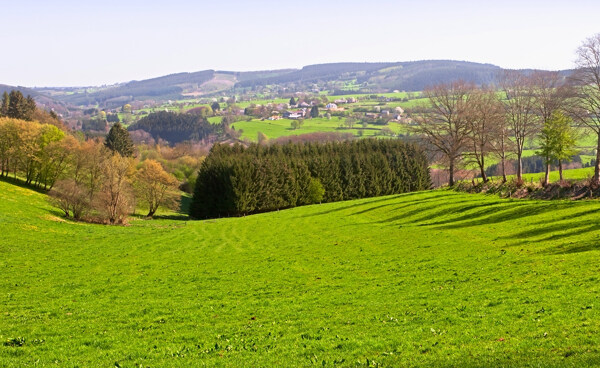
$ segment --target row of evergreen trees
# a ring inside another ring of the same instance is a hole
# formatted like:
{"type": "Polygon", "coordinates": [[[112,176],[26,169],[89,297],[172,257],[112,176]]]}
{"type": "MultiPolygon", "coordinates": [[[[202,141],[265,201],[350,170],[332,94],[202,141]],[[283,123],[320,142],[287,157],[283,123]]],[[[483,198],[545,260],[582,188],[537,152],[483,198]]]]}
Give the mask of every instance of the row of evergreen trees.
{"type": "Polygon", "coordinates": [[[309,143],[294,143],[266,146],[254,144],[246,148],[240,145],[214,145],[200,169],[190,210],[190,216],[196,218],[210,218],[228,216],[236,216],[288,208],[306,204],[347,200],[429,189],[431,183],[426,156],[417,146],[396,140],[384,140],[367,139],[347,142],[309,143]]]}
{"type": "MultiPolygon", "coordinates": [[[[16,90],[12,90],[10,93],[4,92],[2,98],[0,109],[0,117],[5,117],[30,121],[33,120],[33,116],[36,109],[36,104],[34,100],[31,96],[24,97],[20,91],[16,90]]],[[[56,118],[56,114],[51,117],[56,118]]]]}

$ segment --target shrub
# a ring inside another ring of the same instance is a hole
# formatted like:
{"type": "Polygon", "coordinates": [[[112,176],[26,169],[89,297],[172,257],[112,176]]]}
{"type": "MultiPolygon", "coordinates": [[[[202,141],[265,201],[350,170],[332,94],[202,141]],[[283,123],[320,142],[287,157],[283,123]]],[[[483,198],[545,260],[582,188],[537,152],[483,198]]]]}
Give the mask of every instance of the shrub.
{"type": "Polygon", "coordinates": [[[51,203],[60,209],[65,213],[65,217],[70,217],[70,213],[76,219],[80,219],[89,212],[90,206],[89,191],[84,186],[77,183],[72,179],[63,180],[57,181],[53,188],[49,193],[51,203]]]}

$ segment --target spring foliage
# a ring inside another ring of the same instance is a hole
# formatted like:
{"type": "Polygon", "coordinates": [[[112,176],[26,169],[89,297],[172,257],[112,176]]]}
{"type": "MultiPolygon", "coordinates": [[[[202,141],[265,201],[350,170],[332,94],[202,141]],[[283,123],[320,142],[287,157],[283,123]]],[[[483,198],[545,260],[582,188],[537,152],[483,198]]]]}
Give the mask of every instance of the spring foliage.
{"type": "Polygon", "coordinates": [[[393,194],[427,189],[431,186],[426,157],[416,146],[395,140],[362,140],[353,142],[305,143],[292,143],[268,146],[252,145],[247,148],[240,145],[215,145],[200,168],[189,214],[195,218],[209,218],[225,216],[235,216],[275,210],[313,203],[338,201],[393,194]]]}

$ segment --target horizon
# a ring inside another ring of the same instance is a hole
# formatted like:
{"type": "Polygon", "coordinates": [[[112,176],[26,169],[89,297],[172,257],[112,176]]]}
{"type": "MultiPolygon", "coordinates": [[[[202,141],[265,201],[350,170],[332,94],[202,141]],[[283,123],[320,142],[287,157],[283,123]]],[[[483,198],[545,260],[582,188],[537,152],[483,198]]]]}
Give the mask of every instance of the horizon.
{"type": "Polygon", "coordinates": [[[565,70],[574,68],[575,49],[587,38],[599,32],[593,15],[600,11],[600,4],[583,0],[573,0],[567,9],[557,2],[530,1],[524,4],[511,0],[483,5],[471,0],[461,0],[450,4],[433,0],[414,4],[381,0],[371,4],[366,12],[362,3],[350,0],[342,5],[320,4],[313,0],[298,5],[263,0],[251,4],[230,0],[215,4],[200,4],[185,0],[176,0],[167,6],[135,0],[120,2],[112,0],[102,4],[80,4],[70,0],[60,0],[50,4],[35,0],[4,5],[0,20],[6,29],[18,29],[6,39],[5,46],[11,56],[0,59],[0,84],[29,87],[77,87],[111,85],[181,73],[209,70],[237,72],[301,68],[308,65],[342,62],[403,62],[427,60],[452,60],[494,65],[507,69],[565,70]]]}

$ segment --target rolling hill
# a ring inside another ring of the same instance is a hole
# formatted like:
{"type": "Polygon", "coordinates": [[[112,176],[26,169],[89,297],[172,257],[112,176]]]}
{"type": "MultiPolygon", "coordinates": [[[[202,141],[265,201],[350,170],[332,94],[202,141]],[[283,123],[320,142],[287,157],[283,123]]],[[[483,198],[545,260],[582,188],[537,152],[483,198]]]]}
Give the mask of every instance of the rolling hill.
{"type": "Polygon", "coordinates": [[[600,320],[598,272],[598,218],[599,202],[510,200],[438,190],[304,207],[245,217],[192,222],[175,213],[153,221],[134,219],[129,227],[113,227],[64,221],[42,194],[0,181],[0,271],[0,367],[52,366],[121,367],[258,366],[462,366],[579,367],[600,365],[600,320]]]}
{"type": "Polygon", "coordinates": [[[448,82],[461,79],[481,85],[495,82],[501,68],[493,65],[461,61],[441,60],[383,63],[337,63],[310,65],[299,69],[287,69],[251,72],[220,71],[208,70],[191,73],[179,73],[140,81],[136,81],[110,86],[64,89],[41,88],[35,90],[40,93],[70,104],[85,106],[115,107],[134,100],[141,101],[145,100],[162,101],[219,94],[238,93],[252,89],[277,87],[297,91],[311,91],[316,89],[345,92],[372,93],[389,92],[394,90],[419,91],[433,84],[448,82]]]}

